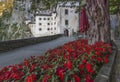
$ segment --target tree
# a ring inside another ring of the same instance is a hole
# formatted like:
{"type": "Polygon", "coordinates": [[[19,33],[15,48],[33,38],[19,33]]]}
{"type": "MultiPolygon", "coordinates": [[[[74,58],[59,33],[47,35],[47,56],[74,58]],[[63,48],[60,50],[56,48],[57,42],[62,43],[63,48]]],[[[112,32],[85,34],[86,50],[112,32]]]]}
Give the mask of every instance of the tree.
{"type": "Polygon", "coordinates": [[[96,42],[101,41],[109,43],[111,41],[110,34],[110,24],[109,9],[109,0],[86,0],[86,7],[90,21],[90,26],[88,34],[90,43],[92,43],[92,44],[96,42]]]}
{"type": "MultiPolygon", "coordinates": [[[[101,40],[102,41],[106,42],[110,42],[111,38],[110,37],[110,25],[109,10],[109,0],[82,0],[85,1],[86,1],[86,8],[89,15],[90,21],[90,28],[88,33],[89,37],[89,41],[92,43],[94,43],[101,40]]],[[[73,1],[71,0],[48,0],[50,1],[46,0],[41,0],[42,2],[46,7],[46,9],[51,9],[57,2],[62,1],[62,2],[67,1],[73,1]]],[[[81,0],[79,0],[80,1],[81,3],[81,0]]]]}

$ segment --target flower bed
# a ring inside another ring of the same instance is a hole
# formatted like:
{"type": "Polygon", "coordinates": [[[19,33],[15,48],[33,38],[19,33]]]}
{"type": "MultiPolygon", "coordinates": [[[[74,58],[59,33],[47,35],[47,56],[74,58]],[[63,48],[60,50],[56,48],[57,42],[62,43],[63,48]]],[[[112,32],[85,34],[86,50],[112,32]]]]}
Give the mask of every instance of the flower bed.
{"type": "Polygon", "coordinates": [[[0,82],[93,82],[94,79],[99,70],[102,65],[102,64],[107,63],[109,62],[108,58],[111,53],[112,53],[111,46],[102,42],[99,42],[93,45],[88,45],[88,41],[86,40],[78,40],[71,42],[67,43],[60,47],[53,49],[49,50],[42,56],[37,57],[33,56],[28,59],[25,59],[23,63],[6,67],[2,68],[0,71],[0,82]]]}

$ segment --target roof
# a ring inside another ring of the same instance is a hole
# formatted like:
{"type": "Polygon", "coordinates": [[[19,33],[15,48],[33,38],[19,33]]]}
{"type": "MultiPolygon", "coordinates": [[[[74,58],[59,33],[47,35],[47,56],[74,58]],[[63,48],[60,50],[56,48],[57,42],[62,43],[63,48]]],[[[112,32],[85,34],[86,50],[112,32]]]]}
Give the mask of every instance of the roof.
{"type": "Polygon", "coordinates": [[[52,12],[54,11],[48,10],[41,10],[43,11],[38,11],[36,12],[36,16],[52,16],[52,12]]]}
{"type": "Polygon", "coordinates": [[[79,6],[79,2],[75,1],[69,1],[65,2],[59,2],[58,5],[62,7],[68,7],[79,6]]]}
{"type": "Polygon", "coordinates": [[[53,11],[47,10],[48,11],[43,11],[37,12],[36,16],[52,16],[53,13],[57,13],[53,11]]]}
{"type": "Polygon", "coordinates": [[[36,24],[34,22],[30,22],[27,24],[36,24]]]}
{"type": "Polygon", "coordinates": [[[36,16],[52,16],[52,14],[36,14],[36,16]]]}

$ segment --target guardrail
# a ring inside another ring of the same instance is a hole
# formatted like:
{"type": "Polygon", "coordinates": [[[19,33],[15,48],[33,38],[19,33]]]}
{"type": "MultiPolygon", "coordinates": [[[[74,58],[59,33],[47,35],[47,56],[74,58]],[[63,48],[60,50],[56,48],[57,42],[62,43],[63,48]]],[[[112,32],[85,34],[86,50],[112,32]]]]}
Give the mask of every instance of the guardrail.
{"type": "Polygon", "coordinates": [[[0,42],[0,54],[2,52],[6,52],[11,50],[25,46],[32,45],[38,43],[40,43],[50,41],[58,38],[62,36],[61,34],[57,35],[50,36],[42,37],[36,37],[25,39],[23,39],[13,40],[0,42]]]}

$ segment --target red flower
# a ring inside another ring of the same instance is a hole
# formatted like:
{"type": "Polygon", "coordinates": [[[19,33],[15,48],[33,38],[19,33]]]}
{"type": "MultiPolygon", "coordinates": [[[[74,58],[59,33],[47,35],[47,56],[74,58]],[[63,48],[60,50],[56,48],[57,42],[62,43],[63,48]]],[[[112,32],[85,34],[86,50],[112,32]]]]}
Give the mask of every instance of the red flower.
{"type": "Polygon", "coordinates": [[[32,72],[35,68],[37,65],[35,62],[34,65],[33,63],[30,69],[30,72],[32,72]]]}
{"type": "Polygon", "coordinates": [[[46,64],[41,67],[43,70],[46,70],[53,67],[54,66],[46,64]]]}
{"type": "Polygon", "coordinates": [[[5,71],[9,70],[8,67],[3,67],[1,71],[5,71]]]}
{"type": "Polygon", "coordinates": [[[66,63],[63,65],[69,69],[72,69],[73,68],[72,63],[69,59],[67,62],[68,63],[66,63]]]}
{"type": "Polygon", "coordinates": [[[10,78],[17,79],[17,80],[21,78],[19,75],[20,74],[14,73],[13,72],[10,76],[10,78]]]}
{"type": "Polygon", "coordinates": [[[72,75],[75,81],[76,82],[80,82],[80,77],[74,74],[72,75]]]}
{"type": "Polygon", "coordinates": [[[18,64],[17,67],[18,69],[22,70],[23,68],[22,64],[18,64]]]}
{"type": "Polygon", "coordinates": [[[72,56],[73,58],[77,58],[77,54],[75,53],[73,53],[72,56]]]}
{"type": "Polygon", "coordinates": [[[86,82],[94,82],[91,78],[89,74],[86,74],[86,82]]]}
{"type": "Polygon", "coordinates": [[[104,61],[104,63],[108,63],[109,62],[108,58],[105,58],[104,61]]]}
{"type": "Polygon", "coordinates": [[[92,59],[96,59],[95,58],[94,54],[93,56],[91,56],[92,59]]]}
{"type": "Polygon", "coordinates": [[[26,82],[35,82],[36,80],[36,75],[34,74],[32,74],[28,76],[27,75],[26,82]]]}
{"type": "Polygon", "coordinates": [[[5,78],[3,79],[8,80],[9,78],[11,73],[10,72],[6,72],[4,73],[5,77],[4,75],[5,78]]]}
{"type": "Polygon", "coordinates": [[[87,62],[86,57],[83,61],[82,59],[82,63],[85,64],[87,62]]]}
{"type": "Polygon", "coordinates": [[[108,56],[110,55],[106,54],[106,58],[110,57],[108,56]]]}
{"type": "Polygon", "coordinates": [[[47,81],[50,77],[51,76],[45,75],[42,80],[42,82],[49,82],[47,81]]]}
{"type": "Polygon", "coordinates": [[[83,70],[84,68],[84,64],[80,64],[79,67],[80,70],[83,70]]]}
{"type": "Polygon", "coordinates": [[[60,68],[57,68],[56,74],[59,76],[61,81],[64,82],[64,69],[60,68]]]}
{"type": "Polygon", "coordinates": [[[87,46],[86,49],[86,53],[89,55],[91,51],[92,47],[91,46],[87,46]]]}
{"type": "Polygon", "coordinates": [[[112,53],[112,50],[111,49],[107,50],[111,53],[112,53]]]}
{"type": "Polygon", "coordinates": [[[29,65],[29,64],[28,60],[24,60],[24,64],[27,68],[29,65]]]}
{"type": "Polygon", "coordinates": [[[0,82],[3,82],[4,78],[4,75],[0,75],[0,82]]]}
{"type": "Polygon", "coordinates": [[[102,62],[102,58],[99,57],[95,59],[99,62],[102,62]]]}
{"type": "Polygon", "coordinates": [[[45,70],[48,68],[48,64],[46,64],[41,67],[44,71],[45,70]]]}
{"type": "Polygon", "coordinates": [[[46,82],[51,81],[51,76],[53,76],[54,75],[58,77],[54,78],[52,78],[52,80],[54,79],[54,82],[65,82],[65,80],[66,79],[66,81],[67,82],[71,82],[71,80],[74,80],[74,82],[79,82],[83,80],[84,80],[87,82],[93,82],[93,78],[91,77],[94,77],[95,73],[97,73],[96,67],[100,67],[99,66],[98,62],[102,62],[101,65],[103,62],[105,63],[109,62],[108,58],[110,53],[112,53],[112,47],[109,45],[102,42],[97,42],[96,44],[88,45],[88,40],[78,40],[66,44],[62,47],[57,47],[59,48],[52,49],[45,53],[45,55],[38,57],[34,57],[34,56],[29,59],[25,59],[23,63],[6,67],[1,70],[0,71],[0,82],[9,81],[13,82],[20,81],[31,82],[35,82],[39,81],[42,82],[46,82]],[[68,77],[69,75],[68,79],[64,78],[66,77],[67,72],[68,74],[69,72],[68,77]],[[36,75],[32,73],[37,73],[35,72],[41,72],[37,75],[36,75]],[[74,68],[74,66],[77,66],[77,68],[74,68]],[[52,68],[56,68],[57,66],[57,70],[52,68]],[[29,72],[31,73],[29,76],[28,73],[29,72]],[[74,71],[77,74],[73,74],[74,71]],[[41,69],[38,68],[40,67],[41,69]],[[27,74],[28,76],[26,77],[27,74]],[[41,66],[38,66],[39,65],[41,66]],[[71,71],[73,72],[70,72],[71,71]],[[55,72],[57,73],[54,73],[55,72]],[[47,74],[48,73],[50,74],[47,74]]]}
{"type": "Polygon", "coordinates": [[[86,66],[87,70],[90,70],[92,66],[90,65],[92,64],[87,63],[86,66]]]}
{"type": "Polygon", "coordinates": [[[93,69],[91,64],[87,63],[86,66],[86,68],[87,72],[92,73],[94,73],[93,69]]]}
{"type": "Polygon", "coordinates": [[[68,55],[64,54],[64,59],[68,59],[69,60],[70,59],[70,55],[68,55]]]}
{"type": "Polygon", "coordinates": [[[106,52],[106,48],[103,48],[103,52],[106,52]]]}
{"type": "Polygon", "coordinates": [[[83,75],[84,73],[84,71],[80,71],[80,74],[83,75]]]}
{"type": "Polygon", "coordinates": [[[79,55],[82,53],[79,51],[76,53],[79,55]]]}
{"type": "Polygon", "coordinates": [[[97,51],[94,53],[98,56],[100,56],[102,54],[98,51],[97,51]]]}

